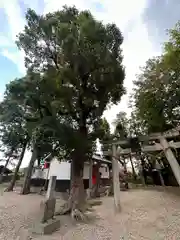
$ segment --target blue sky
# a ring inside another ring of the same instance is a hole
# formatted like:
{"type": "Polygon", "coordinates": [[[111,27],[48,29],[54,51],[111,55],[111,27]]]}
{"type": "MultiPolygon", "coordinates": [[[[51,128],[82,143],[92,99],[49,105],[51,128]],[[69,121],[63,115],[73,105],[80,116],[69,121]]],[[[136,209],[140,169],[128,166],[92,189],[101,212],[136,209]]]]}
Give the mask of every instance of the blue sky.
{"type": "Polygon", "coordinates": [[[1,100],[5,88],[5,84],[17,77],[19,77],[25,74],[25,70],[23,60],[24,56],[23,53],[18,50],[15,44],[16,35],[23,29],[25,22],[25,13],[28,7],[35,9],[39,13],[46,13],[60,9],[66,4],[70,6],[75,5],[79,9],[89,9],[97,19],[101,20],[105,23],[112,22],[116,23],[123,33],[124,37],[123,49],[124,59],[124,64],[126,68],[126,73],[125,86],[127,89],[128,94],[122,98],[121,103],[105,112],[105,115],[109,122],[112,122],[118,112],[124,110],[130,112],[127,108],[128,104],[128,96],[131,92],[133,87],[132,82],[139,70],[139,67],[143,65],[148,58],[160,54],[162,49],[162,43],[167,37],[165,33],[165,29],[173,27],[175,23],[179,20],[180,4],[180,0],[165,0],[161,1],[153,0],[139,0],[137,1],[129,0],[70,0],[0,0],[0,74],[1,78],[0,83],[0,98],[1,100]]]}

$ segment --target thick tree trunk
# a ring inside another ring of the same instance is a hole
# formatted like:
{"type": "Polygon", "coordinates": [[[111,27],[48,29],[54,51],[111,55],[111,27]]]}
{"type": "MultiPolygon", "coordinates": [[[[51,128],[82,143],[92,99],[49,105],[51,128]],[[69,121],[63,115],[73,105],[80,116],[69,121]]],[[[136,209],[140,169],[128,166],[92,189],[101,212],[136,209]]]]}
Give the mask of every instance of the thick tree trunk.
{"type": "Polygon", "coordinates": [[[37,152],[35,147],[33,147],[33,152],[31,158],[26,174],[24,181],[23,186],[21,190],[21,194],[25,195],[26,194],[30,193],[30,185],[32,172],[34,165],[35,162],[37,157],[37,152]]]}
{"type": "Polygon", "coordinates": [[[88,140],[86,123],[86,119],[84,115],[83,114],[84,112],[82,111],[82,118],[80,122],[79,133],[80,139],[80,144],[76,146],[75,150],[72,153],[71,174],[71,184],[69,198],[65,207],[64,205],[62,209],[55,214],[60,215],[70,213],[73,219],[79,219],[83,220],[85,216],[84,216],[83,212],[85,211],[86,200],[86,196],[84,188],[83,177],[84,163],[86,160],[86,154],[88,150],[88,140]]]}
{"type": "Polygon", "coordinates": [[[84,204],[85,200],[85,193],[83,180],[83,176],[84,162],[76,161],[76,159],[73,159],[72,164],[72,177],[70,193],[69,199],[71,203],[71,209],[80,208],[84,204]]]}
{"type": "Polygon", "coordinates": [[[0,177],[0,185],[2,183],[3,179],[3,174],[4,174],[7,167],[11,158],[11,155],[10,155],[5,164],[2,170],[0,177]]]}
{"type": "Polygon", "coordinates": [[[5,191],[9,192],[12,191],[13,191],[14,185],[15,185],[19,170],[24,156],[27,144],[27,142],[25,142],[23,146],[19,160],[17,165],[12,179],[9,185],[5,191]]]}
{"type": "Polygon", "coordinates": [[[56,215],[63,215],[69,213],[71,213],[72,218],[75,219],[79,220],[79,219],[83,220],[84,219],[84,215],[83,213],[85,209],[86,200],[86,196],[84,188],[83,178],[83,174],[84,162],[81,161],[76,158],[73,158],[71,165],[71,181],[70,192],[69,197],[67,203],[60,207],[60,210],[56,212],[56,215]]]}

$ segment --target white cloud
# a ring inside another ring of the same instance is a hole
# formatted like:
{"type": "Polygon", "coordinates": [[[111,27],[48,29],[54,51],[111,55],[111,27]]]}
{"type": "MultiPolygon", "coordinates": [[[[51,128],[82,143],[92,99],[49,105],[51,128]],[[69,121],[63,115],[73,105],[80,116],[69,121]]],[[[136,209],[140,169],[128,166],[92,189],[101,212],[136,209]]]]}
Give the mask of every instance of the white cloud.
{"type": "Polygon", "coordinates": [[[10,38],[14,41],[16,40],[16,36],[21,30],[22,32],[23,26],[24,28],[25,21],[22,17],[21,9],[18,0],[6,1],[8,0],[1,0],[1,7],[3,8],[8,19],[9,28],[10,32],[7,34],[12,37],[10,38]]]}
{"type": "Polygon", "coordinates": [[[147,4],[147,0],[131,1],[133,0],[111,0],[113,1],[105,0],[92,0],[88,1],[84,0],[62,0],[57,2],[56,0],[44,0],[45,4],[45,8],[44,11],[45,13],[53,11],[55,11],[58,9],[62,8],[65,4],[69,6],[75,5],[77,8],[82,10],[85,9],[89,9],[95,15],[97,19],[102,20],[106,23],[109,22],[115,22],[120,28],[123,31],[130,20],[136,19],[143,11],[147,4]],[[96,3],[100,3],[103,7],[103,11],[99,11],[96,7],[96,3]]]}
{"type": "Polygon", "coordinates": [[[24,59],[24,55],[23,52],[12,51],[8,49],[5,49],[1,51],[1,54],[9,59],[17,65],[19,70],[21,73],[25,73],[24,59]]]}
{"type": "Polygon", "coordinates": [[[1,54],[6,57],[8,58],[15,63],[18,67],[19,71],[23,73],[25,72],[24,63],[24,57],[22,53],[18,51],[17,47],[15,44],[16,37],[19,32],[23,30],[25,22],[25,20],[22,15],[20,6],[18,0],[13,0],[9,1],[5,0],[1,0],[0,2],[0,6],[4,11],[7,17],[8,21],[7,30],[7,34],[6,36],[0,35],[0,40],[1,54]]]}
{"type": "Polygon", "coordinates": [[[0,47],[12,47],[13,45],[11,40],[9,40],[9,38],[5,36],[0,36],[0,47]]]}

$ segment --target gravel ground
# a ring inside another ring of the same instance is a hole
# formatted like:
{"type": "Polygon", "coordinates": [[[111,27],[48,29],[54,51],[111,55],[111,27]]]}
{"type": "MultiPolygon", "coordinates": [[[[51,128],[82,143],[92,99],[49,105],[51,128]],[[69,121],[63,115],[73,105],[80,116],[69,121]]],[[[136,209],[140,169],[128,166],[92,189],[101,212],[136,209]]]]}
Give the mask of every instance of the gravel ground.
{"type": "Polygon", "coordinates": [[[79,224],[67,223],[67,217],[64,217],[61,222],[61,229],[57,232],[50,236],[30,236],[27,229],[30,229],[33,223],[37,221],[39,217],[39,207],[43,197],[38,195],[33,194],[26,196],[21,196],[16,193],[4,193],[0,198],[0,240],[25,240],[29,239],[44,240],[108,240],[118,240],[122,239],[127,240],[135,239],[139,240],[143,239],[160,240],[168,239],[175,240],[180,240],[180,211],[179,196],[164,192],[152,190],[141,190],[139,189],[121,193],[122,212],[116,215],[114,214],[112,198],[103,198],[103,205],[95,207],[96,218],[88,224],[79,224]]]}

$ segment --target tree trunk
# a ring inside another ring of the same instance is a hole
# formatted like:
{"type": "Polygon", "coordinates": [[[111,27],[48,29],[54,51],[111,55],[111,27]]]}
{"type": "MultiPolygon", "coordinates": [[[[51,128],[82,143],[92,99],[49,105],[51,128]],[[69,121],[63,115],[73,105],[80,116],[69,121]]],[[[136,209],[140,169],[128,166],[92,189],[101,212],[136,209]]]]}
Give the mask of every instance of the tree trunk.
{"type": "Polygon", "coordinates": [[[17,165],[12,179],[9,185],[5,191],[10,192],[11,190],[12,192],[17,178],[18,174],[22,161],[24,157],[25,152],[27,144],[27,142],[25,142],[23,146],[19,160],[17,165]]]}
{"type": "Polygon", "coordinates": [[[80,122],[79,133],[80,139],[80,144],[76,146],[73,152],[72,153],[71,174],[71,182],[69,198],[67,203],[66,206],[63,206],[63,209],[57,212],[56,214],[59,215],[70,213],[73,219],[79,219],[83,220],[85,216],[84,216],[83,212],[85,211],[86,200],[86,196],[84,188],[83,177],[84,163],[86,160],[86,154],[88,150],[88,139],[86,123],[86,119],[83,115],[83,110],[82,112],[82,118],[80,122]]]}
{"type": "Polygon", "coordinates": [[[35,162],[37,157],[37,151],[35,147],[33,147],[33,152],[31,158],[26,174],[24,181],[23,186],[21,190],[21,194],[25,195],[26,194],[30,193],[30,185],[32,172],[34,165],[35,162]]]}
{"type": "Polygon", "coordinates": [[[56,215],[63,215],[69,213],[71,213],[72,218],[77,220],[79,219],[83,220],[84,219],[84,215],[83,213],[85,209],[86,197],[85,191],[84,188],[83,177],[84,161],[82,161],[82,159],[83,158],[73,157],[71,165],[71,175],[70,192],[69,197],[67,203],[60,207],[60,210],[56,212],[56,215]]]}
{"type": "Polygon", "coordinates": [[[130,156],[129,156],[131,164],[133,176],[134,180],[138,179],[137,178],[137,177],[134,166],[132,159],[131,153],[130,156]]]}
{"type": "Polygon", "coordinates": [[[85,201],[85,193],[83,180],[83,176],[84,162],[80,163],[81,162],[76,162],[75,159],[73,159],[72,164],[72,181],[71,186],[69,199],[71,203],[71,209],[73,210],[76,208],[82,209],[81,208],[85,201]]]}
{"type": "Polygon", "coordinates": [[[0,177],[0,185],[2,183],[3,179],[3,174],[4,174],[8,164],[11,158],[11,155],[10,155],[5,164],[2,170],[0,177]]]}

